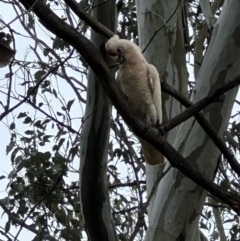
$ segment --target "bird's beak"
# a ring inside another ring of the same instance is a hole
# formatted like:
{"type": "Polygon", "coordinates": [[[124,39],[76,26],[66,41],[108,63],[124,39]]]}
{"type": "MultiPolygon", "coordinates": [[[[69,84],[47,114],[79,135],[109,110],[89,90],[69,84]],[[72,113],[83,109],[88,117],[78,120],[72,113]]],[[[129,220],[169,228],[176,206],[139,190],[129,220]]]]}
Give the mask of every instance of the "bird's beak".
{"type": "Polygon", "coordinates": [[[119,62],[121,65],[124,61],[124,60],[123,56],[119,55],[118,56],[119,62]]]}
{"type": "Polygon", "coordinates": [[[119,64],[123,63],[124,59],[123,56],[120,55],[116,53],[109,53],[109,55],[112,59],[118,63],[121,63],[119,64]]]}

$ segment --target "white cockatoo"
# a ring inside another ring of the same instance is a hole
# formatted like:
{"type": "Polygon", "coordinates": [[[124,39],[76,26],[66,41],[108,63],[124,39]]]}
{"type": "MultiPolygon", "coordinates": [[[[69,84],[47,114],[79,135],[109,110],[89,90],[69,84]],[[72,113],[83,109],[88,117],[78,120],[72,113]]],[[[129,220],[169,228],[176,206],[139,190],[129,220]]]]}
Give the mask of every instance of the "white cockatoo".
{"type": "MultiPolygon", "coordinates": [[[[122,39],[121,39],[116,35],[109,39],[105,45],[106,50],[110,56],[118,58],[120,65],[117,80],[122,90],[126,96],[129,106],[133,111],[136,114],[144,118],[149,123],[154,126],[161,124],[162,120],[162,113],[161,92],[160,81],[158,72],[154,66],[148,63],[142,54],[140,48],[134,43],[128,40],[122,39]]],[[[150,144],[139,137],[141,143],[146,162],[151,165],[161,164],[165,161],[163,155],[150,144]]]]}

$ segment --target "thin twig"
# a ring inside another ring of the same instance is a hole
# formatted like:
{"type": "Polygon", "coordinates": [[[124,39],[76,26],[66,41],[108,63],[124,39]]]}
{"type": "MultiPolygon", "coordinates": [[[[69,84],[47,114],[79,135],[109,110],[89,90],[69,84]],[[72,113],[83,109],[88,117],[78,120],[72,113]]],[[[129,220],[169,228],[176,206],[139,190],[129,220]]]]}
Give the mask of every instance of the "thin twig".
{"type": "Polygon", "coordinates": [[[165,27],[171,32],[172,32],[168,26],[167,25],[167,24],[164,19],[161,15],[156,13],[152,11],[147,9],[145,13],[141,13],[144,14],[151,13],[159,17],[160,19],[161,17],[161,19],[164,23],[165,27]]]}
{"type": "MultiPolygon", "coordinates": [[[[25,228],[35,234],[38,235],[39,233],[35,228],[30,225],[26,224],[24,221],[20,220],[13,215],[12,213],[6,206],[3,202],[4,201],[0,200],[0,205],[1,207],[8,216],[9,220],[11,220],[17,224],[25,228]]],[[[57,240],[50,236],[48,236],[50,241],[55,241],[57,240]]],[[[15,239],[16,241],[16,238],[15,239]]]]}
{"type": "Polygon", "coordinates": [[[130,187],[140,184],[145,184],[146,186],[146,181],[142,180],[139,180],[138,183],[136,181],[125,183],[121,183],[113,185],[109,185],[110,190],[111,189],[116,188],[126,187],[130,187]]]}
{"type": "Polygon", "coordinates": [[[96,32],[108,38],[112,37],[115,33],[110,30],[94,18],[88,13],[85,11],[83,9],[75,0],[64,0],[66,3],[77,16],[88,25],[96,32]]]}
{"type": "Polygon", "coordinates": [[[60,125],[60,126],[65,127],[68,131],[72,132],[72,133],[77,135],[80,136],[80,135],[79,131],[74,130],[71,126],[67,125],[66,125],[62,122],[53,117],[47,113],[39,107],[32,102],[33,101],[27,100],[28,105],[29,104],[37,110],[53,121],[60,125]]]}
{"type": "MultiPolygon", "coordinates": [[[[18,106],[17,105],[10,109],[15,109],[23,103],[27,100],[32,93],[33,92],[39,87],[43,80],[47,77],[53,72],[59,68],[57,67],[59,67],[65,63],[68,59],[70,59],[74,50],[75,49],[73,49],[67,58],[55,67],[45,75],[41,78],[41,79],[36,85],[24,99],[19,103],[18,102],[18,106]]],[[[50,190],[47,195],[46,195],[37,202],[31,209],[24,220],[23,223],[26,223],[27,220],[32,213],[38,205],[50,196],[56,186],[57,186],[61,179],[64,173],[67,162],[63,167],[61,172],[58,178],[53,186],[50,190]]],[[[20,233],[23,227],[23,225],[21,225],[19,230],[16,235],[14,241],[16,240],[20,233]]]]}
{"type": "Polygon", "coordinates": [[[155,32],[144,49],[143,48],[142,53],[144,53],[151,43],[159,31],[164,28],[164,27],[171,19],[175,14],[176,13],[179,6],[182,0],[179,0],[179,1],[175,9],[171,15],[170,16],[165,23],[166,24],[164,24],[157,30],[155,32]]]}
{"type": "Polygon", "coordinates": [[[1,29],[0,27],[0,31],[1,31],[5,28],[10,26],[11,24],[24,15],[30,12],[35,5],[38,1],[39,0],[36,0],[33,4],[29,9],[24,11],[22,14],[18,15],[7,24],[5,24],[1,29]]]}

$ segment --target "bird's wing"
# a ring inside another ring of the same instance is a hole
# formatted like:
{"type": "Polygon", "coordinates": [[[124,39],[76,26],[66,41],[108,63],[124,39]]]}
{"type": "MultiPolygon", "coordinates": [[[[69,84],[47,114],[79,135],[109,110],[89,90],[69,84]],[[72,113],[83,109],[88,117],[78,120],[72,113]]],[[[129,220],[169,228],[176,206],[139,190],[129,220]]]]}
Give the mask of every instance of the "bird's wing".
{"type": "Polygon", "coordinates": [[[162,122],[162,109],[161,92],[160,80],[159,75],[157,70],[154,65],[149,64],[148,67],[148,79],[151,90],[152,91],[153,103],[155,106],[157,115],[157,119],[160,125],[162,122]]]}

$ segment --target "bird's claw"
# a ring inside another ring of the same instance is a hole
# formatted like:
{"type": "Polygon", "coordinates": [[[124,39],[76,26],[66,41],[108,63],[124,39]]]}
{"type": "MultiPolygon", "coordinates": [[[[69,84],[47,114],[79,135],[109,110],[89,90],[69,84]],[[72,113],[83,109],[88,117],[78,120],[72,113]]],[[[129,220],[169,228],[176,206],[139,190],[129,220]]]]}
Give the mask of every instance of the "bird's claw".
{"type": "Polygon", "coordinates": [[[149,120],[145,120],[145,134],[146,136],[149,132],[151,126],[151,122],[149,120]]]}
{"type": "Polygon", "coordinates": [[[156,124],[156,128],[157,128],[161,136],[167,135],[166,134],[166,133],[163,129],[161,123],[160,125],[159,119],[156,124]]]}

